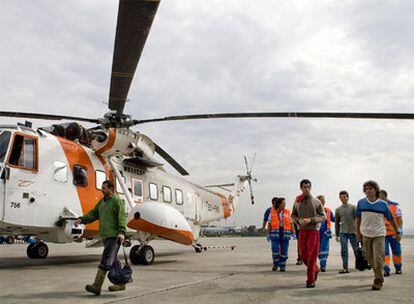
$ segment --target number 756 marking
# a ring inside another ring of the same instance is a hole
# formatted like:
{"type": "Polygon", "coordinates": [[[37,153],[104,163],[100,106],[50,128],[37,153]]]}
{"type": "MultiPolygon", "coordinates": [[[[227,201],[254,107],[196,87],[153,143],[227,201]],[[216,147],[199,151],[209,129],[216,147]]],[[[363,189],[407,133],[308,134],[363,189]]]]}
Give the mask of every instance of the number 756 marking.
{"type": "Polygon", "coordinates": [[[13,202],[9,203],[12,205],[9,207],[14,208],[20,208],[21,206],[21,204],[19,203],[13,202]]]}

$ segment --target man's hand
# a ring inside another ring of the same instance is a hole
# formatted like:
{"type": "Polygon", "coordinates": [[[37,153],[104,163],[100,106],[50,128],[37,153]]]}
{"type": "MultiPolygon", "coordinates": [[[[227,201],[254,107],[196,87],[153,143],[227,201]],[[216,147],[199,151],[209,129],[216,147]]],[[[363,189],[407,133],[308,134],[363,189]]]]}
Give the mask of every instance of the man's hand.
{"type": "Polygon", "coordinates": [[[78,218],[78,219],[74,221],[74,226],[77,227],[82,223],[82,218],[78,218]]]}
{"type": "Polygon", "coordinates": [[[340,243],[338,242],[340,242],[340,237],[338,236],[335,237],[336,242],[340,243]]]}
{"type": "Polygon", "coordinates": [[[399,243],[401,240],[401,235],[399,234],[397,234],[396,238],[399,243]]]}
{"type": "Polygon", "coordinates": [[[301,218],[303,219],[299,219],[299,224],[303,226],[308,224],[311,223],[311,219],[309,218],[301,218]]]}
{"type": "Polygon", "coordinates": [[[362,241],[362,237],[361,233],[357,232],[356,231],[356,236],[357,240],[361,242],[362,241]]]}
{"type": "Polygon", "coordinates": [[[119,235],[118,233],[118,241],[120,244],[124,244],[123,243],[125,240],[125,236],[124,235],[120,233],[119,235]]]}

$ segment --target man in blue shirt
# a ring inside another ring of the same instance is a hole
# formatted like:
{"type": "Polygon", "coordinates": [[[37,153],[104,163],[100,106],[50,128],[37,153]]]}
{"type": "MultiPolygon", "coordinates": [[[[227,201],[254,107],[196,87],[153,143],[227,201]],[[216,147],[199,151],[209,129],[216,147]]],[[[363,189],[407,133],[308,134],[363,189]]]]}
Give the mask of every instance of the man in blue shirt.
{"type": "MultiPolygon", "coordinates": [[[[386,230],[384,217],[390,221],[396,232],[398,228],[393,219],[391,211],[388,205],[385,201],[379,199],[380,193],[379,185],[374,181],[368,181],[363,184],[363,190],[366,196],[358,202],[356,213],[356,231],[357,239],[363,243],[363,249],[365,257],[368,261],[374,272],[375,276],[374,282],[372,286],[372,290],[379,290],[382,288],[384,280],[382,271],[383,271],[385,255],[385,240],[386,230]]],[[[400,236],[397,234],[397,240],[400,241],[400,236]]]]}

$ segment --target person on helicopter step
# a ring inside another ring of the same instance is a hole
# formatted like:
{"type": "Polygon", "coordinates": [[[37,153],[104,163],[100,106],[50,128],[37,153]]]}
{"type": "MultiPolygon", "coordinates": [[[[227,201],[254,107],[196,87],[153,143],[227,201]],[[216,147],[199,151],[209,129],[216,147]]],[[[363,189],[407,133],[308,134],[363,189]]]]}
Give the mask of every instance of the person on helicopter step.
{"type": "MultiPolygon", "coordinates": [[[[93,293],[96,295],[100,295],[102,286],[107,273],[113,265],[119,263],[117,260],[117,255],[121,244],[124,242],[126,233],[126,223],[125,204],[114,192],[114,185],[112,181],[107,180],[102,183],[102,190],[104,197],[98,202],[94,208],[85,215],[77,219],[74,223],[76,227],[80,224],[86,224],[91,223],[99,219],[99,235],[104,242],[104,248],[94,283],[85,287],[86,291],[93,293]]],[[[125,290],[125,284],[121,285],[115,285],[109,286],[109,291],[116,291],[125,290]]]]}

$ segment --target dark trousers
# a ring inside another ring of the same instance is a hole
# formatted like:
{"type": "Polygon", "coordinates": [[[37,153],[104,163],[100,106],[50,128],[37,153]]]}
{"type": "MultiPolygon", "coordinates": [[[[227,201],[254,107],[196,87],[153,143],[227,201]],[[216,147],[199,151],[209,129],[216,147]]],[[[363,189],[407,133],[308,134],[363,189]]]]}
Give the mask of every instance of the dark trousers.
{"type": "Polygon", "coordinates": [[[341,233],[339,234],[340,238],[341,250],[341,255],[343,263],[343,269],[348,269],[348,240],[349,240],[355,256],[356,250],[358,246],[358,242],[356,238],[356,235],[352,233],[341,233]]]}
{"type": "Polygon", "coordinates": [[[317,262],[319,250],[319,238],[320,238],[318,230],[301,230],[299,236],[299,243],[300,255],[304,263],[307,267],[307,279],[306,283],[313,283],[316,281],[316,277],[318,270],[317,262]]]}
{"type": "Polygon", "coordinates": [[[99,268],[106,271],[109,271],[112,266],[119,263],[117,257],[120,246],[120,242],[119,244],[117,237],[109,237],[111,238],[106,238],[104,241],[104,251],[103,251],[100,263],[98,267],[99,268]]]}

